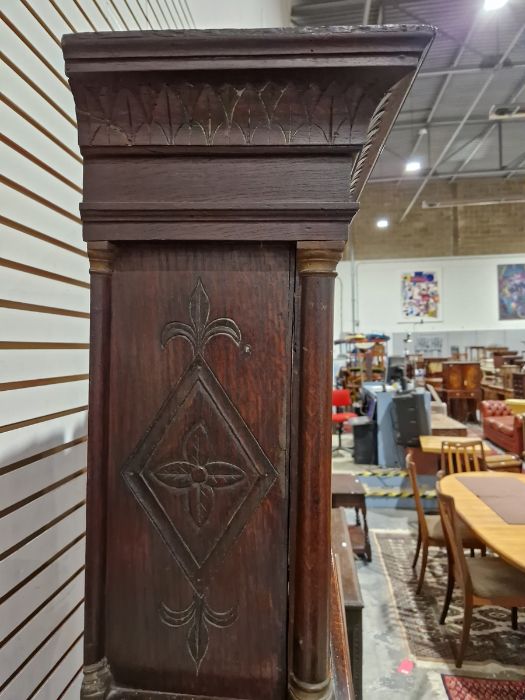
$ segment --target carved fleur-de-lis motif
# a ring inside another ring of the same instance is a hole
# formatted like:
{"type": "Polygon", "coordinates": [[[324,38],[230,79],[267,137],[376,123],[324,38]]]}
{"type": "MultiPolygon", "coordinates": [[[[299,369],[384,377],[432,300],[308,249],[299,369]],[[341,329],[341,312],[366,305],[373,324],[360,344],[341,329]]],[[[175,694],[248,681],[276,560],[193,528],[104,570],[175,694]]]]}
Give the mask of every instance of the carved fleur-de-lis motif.
{"type": "Polygon", "coordinates": [[[193,600],[189,607],[181,611],[174,611],[161,602],[160,614],[162,621],[169,626],[176,627],[182,627],[191,622],[187,638],[187,647],[196,667],[197,675],[208,646],[208,624],[220,628],[230,627],[235,621],[238,613],[236,606],[224,612],[215,612],[206,602],[204,594],[194,592],[193,600]]]}
{"type": "Polygon", "coordinates": [[[189,512],[196,525],[200,527],[206,522],[213,508],[215,496],[215,489],[221,489],[234,486],[244,480],[245,474],[239,467],[224,461],[213,460],[209,459],[209,441],[207,431],[204,422],[200,422],[189,430],[183,441],[183,459],[166,463],[157,468],[153,472],[153,476],[160,484],[169,489],[182,490],[187,493],[189,512]]]}
{"type": "Polygon", "coordinates": [[[215,336],[223,335],[232,339],[238,347],[241,341],[241,332],[237,324],[232,319],[224,317],[209,321],[210,309],[209,298],[200,278],[199,278],[190,296],[189,307],[190,324],[175,321],[165,324],[161,334],[161,343],[163,347],[171,340],[177,337],[182,337],[191,344],[195,356],[202,353],[207,343],[215,336]]]}

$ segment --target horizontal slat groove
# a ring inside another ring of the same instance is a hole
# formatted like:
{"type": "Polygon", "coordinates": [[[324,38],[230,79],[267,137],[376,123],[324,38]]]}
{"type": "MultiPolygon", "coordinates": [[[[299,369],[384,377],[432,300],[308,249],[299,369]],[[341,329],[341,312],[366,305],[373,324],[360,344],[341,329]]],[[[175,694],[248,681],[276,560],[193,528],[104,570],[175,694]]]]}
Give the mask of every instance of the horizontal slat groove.
{"type": "Polygon", "coordinates": [[[18,38],[41,62],[68,91],[70,87],[68,82],[58,71],[29,40],[26,36],[19,32],[18,28],[13,24],[5,14],[0,12],[0,19],[2,19],[6,25],[18,38]]]}
{"type": "Polygon", "coordinates": [[[69,20],[67,16],[62,12],[60,8],[55,1],[56,0],[49,0],[50,3],[53,7],[57,13],[62,19],[64,22],[73,33],[77,33],[77,29],[74,26],[69,20]]]}
{"type": "Polygon", "coordinates": [[[74,512],[85,505],[86,501],[84,499],[65,511],[55,518],[33,532],[0,554],[0,561],[5,559],[37,537],[58,523],[66,518],[74,512]]]}
{"type": "Polygon", "coordinates": [[[39,23],[44,30],[57,45],[61,49],[61,44],[60,40],[51,30],[38,14],[26,0],[19,0],[38,23],[39,23]]]}
{"type": "MultiPolygon", "coordinates": [[[[56,663],[55,663],[44,677],[27,698],[27,700],[31,700],[36,694],[53,673],[63,661],[70,652],[83,636],[84,632],[81,632],[75,639],[56,663]]],[[[66,688],[70,686],[74,679],[78,674],[78,670],[71,680],[67,683],[66,688]]],[[[66,691],[62,690],[61,695],[66,691]]]]}
{"type": "Polygon", "coordinates": [[[78,374],[76,375],[70,375],[22,380],[18,381],[4,382],[0,382],[0,392],[43,386],[81,381],[89,380],[89,374],[78,374]]]}
{"type": "Polygon", "coordinates": [[[41,97],[47,102],[63,117],[73,126],[76,128],[77,124],[75,120],[51,98],[33,81],[14,63],[2,52],[0,55],[5,64],[10,68],[36,92],[41,97]]]}
{"type": "Polygon", "coordinates": [[[93,31],[97,31],[97,28],[93,23],[90,18],[84,10],[78,0],[73,0],[73,1],[77,8],[80,12],[93,31]]]}
{"type": "Polygon", "coordinates": [[[79,470],[41,489],[21,500],[12,504],[8,507],[0,511],[0,519],[7,516],[37,499],[53,491],[71,481],[86,473],[87,469],[85,466],[84,468],[79,470]]]}
{"type": "MultiPolygon", "coordinates": [[[[119,10],[117,6],[113,1],[114,0],[110,0],[111,4],[121,21],[126,30],[129,31],[130,29],[128,25],[119,10]]],[[[76,3],[77,0],[75,0],[76,3]]]]}
{"type": "Polygon", "coordinates": [[[84,666],[80,666],[64,689],[58,697],[57,700],[62,700],[66,693],[81,673],[84,666]]]}
{"type": "Polygon", "coordinates": [[[7,308],[30,312],[43,313],[72,317],[89,319],[89,313],[72,310],[33,304],[0,299],[0,308],[7,308]]]}
{"type": "Polygon", "coordinates": [[[37,194],[20,184],[4,176],[0,176],[0,182],[20,193],[32,199],[40,204],[73,221],[80,224],[81,223],[81,219],[53,202],[37,194]]]}
{"type": "Polygon", "coordinates": [[[42,169],[80,194],[82,194],[82,188],[77,185],[72,181],[67,178],[46,163],[27,151],[7,137],[0,135],[0,141],[42,169]]]}
{"type": "Polygon", "coordinates": [[[66,250],[86,258],[88,257],[87,252],[74,246],[63,242],[50,236],[25,225],[17,222],[7,217],[0,215],[0,224],[3,224],[18,231],[26,234],[66,250]]]}
{"type": "Polygon", "coordinates": [[[24,110],[4,95],[0,95],[1,101],[9,108],[21,117],[55,144],[80,163],[83,162],[82,157],[67,146],[57,137],[51,132],[40,124],[30,115],[24,110]]]}
{"type": "Polygon", "coordinates": [[[51,631],[24,660],[6,680],[0,687],[0,692],[9,685],[9,684],[45,645],[78,609],[84,602],[84,598],[82,598],[60,622],[59,624],[54,627],[51,631]]]}
{"type": "Polygon", "coordinates": [[[87,410],[88,406],[86,405],[77,407],[58,412],[48,414],[41,416],[0,426],[0,433],[6,432],[33,425],[69,415],[87,410]]]}
{"type": "Polygon", "coordinates": [[[72,581],[85,570],[85,564],[78,569],[64,582],[54,591],[36,608],[9,633],[4,639],[0,640],[0,646],[4,645],[11,639],[23,628],[54,598],[72,581]]]}
{"type": "Polygon", "coordinates": [[[73,440],[34,454],[27,458],[19,460],[0,468],[0,476],[14,471],[51,456],[59,453],[65,450],[87,441],[87,436],[82,436],[73,440]]]}
{"type": "Polygon", "coordinates": [[[51,557],[45,561],[10,590],[0,598],[0,605],[22,588],[45,569],[59,558],[76,544],[82,540],[85,536],[85,531],[73,539],[51,557]]]}
{"type": "Polygon", "coordinates": [[[13,341],[0,341],[0,350],[82,350],[89,349],[89,343],[45,342],[35,342],[13,341]]]}
{"type": "Polygon", "coordinates": [[[66,284],[77,286],[86,289],[90,289],[90,284],[82,280],[52,272],[50,271],[3,258],[0,258],[0,266],[5,267],[29,274],[35,275],[66,284]]]}

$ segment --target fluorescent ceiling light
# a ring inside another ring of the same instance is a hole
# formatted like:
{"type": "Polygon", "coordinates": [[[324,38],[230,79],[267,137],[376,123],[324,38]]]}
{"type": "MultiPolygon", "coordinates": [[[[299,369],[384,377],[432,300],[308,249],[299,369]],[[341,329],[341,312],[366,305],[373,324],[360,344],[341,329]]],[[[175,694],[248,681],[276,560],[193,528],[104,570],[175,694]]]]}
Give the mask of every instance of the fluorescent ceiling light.
{"type": "Polygon", "coordinates": [[[484,3],[483,9],[487,11],[495,10],[500,8],[507,4],[508,0],[485,0],[484,3]]]}
{"type": "Polygon", "coordinates": [[[376,220],[376,224],[377,228],[384,229],[388,227],[389,225],[389,220],[386,218],[380,218],[376,220]]]}
{"type": "Polygon", "coordinates": [[[421,162],[418,160],[413,159],[408,161],[407,161],[405,165],[405,172],[410,173],[414,172],[418,172],[421,168],[421,162]]]}

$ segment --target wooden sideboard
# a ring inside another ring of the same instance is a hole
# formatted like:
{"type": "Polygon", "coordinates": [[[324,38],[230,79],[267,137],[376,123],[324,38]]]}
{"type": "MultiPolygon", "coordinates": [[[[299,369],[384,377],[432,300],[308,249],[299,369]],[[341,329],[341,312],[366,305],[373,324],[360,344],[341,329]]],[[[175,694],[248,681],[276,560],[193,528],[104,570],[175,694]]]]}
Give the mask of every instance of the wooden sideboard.
{"type": "Polygon", "coordinates": [[[342,613],[329,617],[338,606],[330,567],[332,321],[334,277],[360,193],[434,33],[425,27],[377,28],[135,32],[67,35],[63,40],[66,68],[75,101],[85,180],[81,216],[91,264],[91,364],[88,459],[85,663],[82,698],[191,700],[351,697],[345,653],[336,650],[342,613]]]}

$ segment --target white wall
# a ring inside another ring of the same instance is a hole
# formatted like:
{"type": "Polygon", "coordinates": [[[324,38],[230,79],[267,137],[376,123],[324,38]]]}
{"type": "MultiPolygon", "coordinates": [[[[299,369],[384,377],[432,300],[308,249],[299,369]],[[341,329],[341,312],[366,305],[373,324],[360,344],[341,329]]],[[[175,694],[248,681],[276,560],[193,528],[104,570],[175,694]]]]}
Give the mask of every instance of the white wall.
{"type": "Polygon", "coordinates": [[[286,26],[290,24],[290,0],[190,0],[189,5],[197,26],[201,28],[238,28],[275,27],[286,26]]]}
{"type": "MultiPolygon", "coordinates": [[[[440,258],[420,258],[413,260],[376,260],[356,262],[357,316],[359,323],[357,330],[364,332],[382,332],[391,336],[395,333],[420,332],[446,333],[452,331],[494,331],[497,338],[505,329],[525,331],[525,321],[498,321],[497,264],[525,263],[525,255],[502,255],[440,258]],[[440,322],[417,324],[401,322],[400,277],[403,272],[417,271],[430,271],[441,269],[442,318],[440,322]]],[[[341,322],[341,284],[336,282],[334,337],[339,337],[340,332],[352,331],[351,278],[351,262],[343,261],[337,268],[343,291],[342,318],[341,322]]]]}

